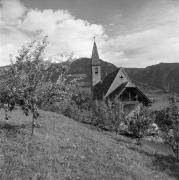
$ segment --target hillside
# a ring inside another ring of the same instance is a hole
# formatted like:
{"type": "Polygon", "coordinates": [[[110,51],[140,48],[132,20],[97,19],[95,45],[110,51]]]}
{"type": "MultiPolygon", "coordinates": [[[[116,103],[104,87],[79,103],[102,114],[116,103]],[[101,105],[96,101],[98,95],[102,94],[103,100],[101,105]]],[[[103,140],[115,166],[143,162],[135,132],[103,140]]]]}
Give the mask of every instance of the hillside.
{"type": "Polygon", "coordinates": [[[178,79],[179,75],[179,63],[160,63],[160,64],[149,66],[145,68],[126,68],[126,70],[129,75],[132,79],[140,84],[141,83],[147,84],[150,87],[154,87],[160,89],[167,92],[173,90],[179,92],[179,83],[178,79]]]}
{"type": "MultiPolygon", "coordinates": [[[[145,92],[158,90],[165,92],[173,91],[179,92],[179,83],[178,79],[179,75],[179,63],[162,63],[150,66],[149,66],[145,68],[125,68],[126,71],[132,81],[141,88],[145,92]]],[[[91,65],[90,63],[91,59],[89,58],[80,58],[71,63],[70,68],[70,72],[68,72],[74,76],[72,77],[84,77],[81,81],[82,86],[90,87],[91,71],[90,67],[91,65]]],[[[111,63],[106,62],[102,60],[101,59],[102,71],[102,79],[104,79],[106,75],[107,75],[117,69],[117,67],[111,63]]],[[[56,65],[57,67],[59,63],[55,64],[55,62],[48,70],[48,72],[45,72],[47,76],[50,75],[53,81],[57,81],[58,78],[60,74],[60,72],[54,70],[56,65]]],[[[0,67],[0,75],[6,67],[7,68],[9,67],[8,66],[4,67],[0,67]]],[[[0,78],[4,78],[1,75],[0,78]]]]}
{"type": "MultiPolygon", "coordinates": [[[[152,146],[144,145],[141,147],[136,146],[133,140],[128,139],[121,136],[117,136],[109,133],[96,131],[96,129],[81,124],[61,115],[55,113],[40,111],[40,117],[39,121],[42,126],[40,129],[36,129],[33,138],[30,134],[29,118],[25,118],[23,114],[18,110],[10,114],[13,119],[8,122],[8,128],[0,130],[0,140],[1,144],[0,149],[0,179],[6,180],[9,179],[18,179],[22,180],[29,179],[49,180],[50,179],[57,180],[61,179],[66,180],[76,179],[81,180],[97,180],[102,179],[107,180],[111,179],[122,180],[177,180],[179,177],[179,165],[171,160],[165,152],[156,151],[152,146]]],[[[3,112],[0,112],[0,121],[2,126],[3,112]]]]}
{"type": "MultiPolygon", "coordinates": [[[[133,83],[140,87],[141,90],[154,102],[152,105],[152,109],[155,110],[159,110],[163,108],[168,106],[168,98],[170,95],[170,91],[174,90],[174,91],[179,93],[179,82],[177,78],[179,77],[179,63],[162,63],[144,68],[125,68],[126,71],[133,83]]],[[[89,93],[90,81],[90,74],[91,76],[90,67],[90,59],[86,58],[82,58],[73,62],[71,66],[71,71],[70,73],[74,75],[76,77],[83,76],[84,78],[80,84],[83,88],[83,91],[89,93]]],[[[102,62],[102,78],[103,80],[105,76],[111,72],[115,71],[117,67],[110,63],[103,61],[102,62]]]]}
{"type": "MultiPolygon", "coordinates": [[[[150,66],[149,66],[145,68],[125,68],[126,71],[129,76],[134,83],[141,87],[144,91],[153,90],[161,90],[167,92],[171,90],[175,90],[175,91],[179,92],[179,83],[178,79],[179,75],[179,63],[162,63],[150,66]]],[[[83,79],[84,82],[90,83],[90,78],[91,74],[90,69],[90,59],[88,58],[80,58],[72,63],[71,65],[71,69],[70,73],[76,75],[82,75],[86,78],[83,79]]],[[[117,68],[116,66],[110,63],[101,60],[102,64],[102,80],[107,75],[112,72],[116,70],[117,68]]]]}
{"type": "MultiPolygon", "coordinates": [[[[91,73],[91,59],[89,58],[82,58],[78,59],[71,64],[70,69],[70,74],[76,75],[80,74],[81,75],[85,75],[83,81],[87,83],[87,85],[90,85],[91,73]]],[[[106,62],[102,60],[101,61],[102,74],[102,78],[103,80],[105,76],[112,72],[116,70],[117,68],[116,66],[110,63],[106,62]]]]}

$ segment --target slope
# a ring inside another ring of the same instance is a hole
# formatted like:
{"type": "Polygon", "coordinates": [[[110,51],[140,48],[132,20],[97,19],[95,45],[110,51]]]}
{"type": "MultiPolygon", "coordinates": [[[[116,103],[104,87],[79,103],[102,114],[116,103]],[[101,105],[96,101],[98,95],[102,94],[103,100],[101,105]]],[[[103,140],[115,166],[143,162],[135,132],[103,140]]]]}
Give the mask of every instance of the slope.
{"type": "Polygon", "coordinates": [[[139,82],[139,84],[143,84],[142,83],[148,86],[148,87],[152,87],[160,89],[161,89],[166,92],[175,90],[173,91],[179,92],[179,83],[178,79],[179,75],[179,63],[162,63],[150,66],[149,66],[145,68],[126,68],[126,70],[129,75],[134,81],[139,82]]]}
{"type": "MultiPolygon", "coordinates": [[[[29,119],[25,119],[24,115],[18,110],[11,113],[13,119],[7,123],[10,123],[9,128],[1,129],[0,142],[1,140],[0,153],[0,179],[6,180],[7,179],[40,179],[47,180],[51,179],[55,180],[62,179],[79,179],[86,180],[99,179],[110,180],[114,179],[119,180],[129,180],[133,179],[138,180],[153,180],[157,179],[164,180],[177,179],[179,176],[178,165],[170,162],[168,156],[159,152],[157,154],[152,148],[146,147],[138,147],[130,140],[120,136],[116,136],[103,132],[99,132],[94,129],[90,128],[56,113],[40,111],[40,118],[39,120],[42,125],[41,129],[36,129],[33,137],[31,137],[30,132],[29,119]]],[[[1,124],[3,115],[1,114],[1,124]]]]}
{"type": "MultiPolygon", "coordinates": [[[[85,82],[88,86],[90,85],[91,77],[91,59],[89,58],[80,58],[73,62],[70,66],[70,74],[75,75],[86,75],[84,76],[85,78],[81,81],[85,82]]],[[[102,74],[102,78],[103,80],[105,76],[112,72],[116,70],[117,68],[116,66],[110,63],[106,62],[102,60],[101,61],[102,74]]]]}
{"type": "MultiPolygon", "coordinates": [[[[161,90],[167,92],[173,90],[177,92],[179,92],[179,83],[178,79],[179,75],[179,63],[162,63],[150,66],[149,66],[145,68],[125,68],[126,71],[129,76],[133,82],[146,92],[152,90],[161,90]]],[[[74,76],[72,77],[84,77],[81,81],[83,85],[88,87],[90,86],[91,72],[91,59],[89,58],[80,58],[71,63],[70,68],[70,72],[68,72],[74,76]]],[[[102,70],[102,79],[110,73],[116,70],[117,68],[116,66],[111,63],[101,60],[102,70]]],[[[45,72],[46,76],[51,76],[52,81],[56,82],[60,74],[60,72],[56,71],[56,66],[60,65],[57,63],[52,63],[51,67],[49,68],[47,72],[45,72]]],[[[8,68],[8,66],[4,66],[6,67],[0,67],[0,79],[1,79],[5,78],[2,75],[3,70],[8,68]]]]}

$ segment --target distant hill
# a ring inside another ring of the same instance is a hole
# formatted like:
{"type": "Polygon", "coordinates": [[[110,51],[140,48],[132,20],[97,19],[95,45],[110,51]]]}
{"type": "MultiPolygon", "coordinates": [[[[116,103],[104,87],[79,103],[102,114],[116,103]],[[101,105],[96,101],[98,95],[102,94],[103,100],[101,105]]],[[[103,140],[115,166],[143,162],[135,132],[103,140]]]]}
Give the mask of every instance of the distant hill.
{"type": "Polygon", "coordinates": [[[160,64],[149,66],[145,68],[126,68],[126,71],[130,78],[137,84],[143,84],[149,87],[157,88],[167,92],[171,91],[175,90],[173,91],[179,92],[179,63],[160,63],[160,64]]]}
{"type": "MultiPolygon", "coordinates": [[[[90,84],[91,74],[91,59],[89,58],[82,58],[78,59],[73,62],[72,63],[70,67],[70,74],[77,76],[79,74],[83,76],[84,76],[84,77],[83,81],[87,83],[88,84],[90,84]]],[[[102,73],[102,78],[103,80],[105,76],[114,71],[118,68],[117,67],[111,63],[106,62],[102,60],[101,59],[102,73]]]]}
{"type": "MultiPolygon", "coordinates": [[[[150,90],[161,90],[167,92],[174,90],[175,91],[179,93],[179,63],[162,63],[150,66],[149,66],[145,68],[125,68],[126,71],[130,78],[135,84],[139,86],[146,92],[150,90]]],[[[91,71],[91,67],[90,69],[91,63],[91,59],[89,58],[81,58],[76,60],[70,65],[70,71],[69,73],[73,75],[75,77],[84,77],[81,81],[82,86],[90,87],[91,71]]],[[[102,70],[102,79],[103,79],[110,73],[116,70],[117,68],[116,66],[111,63],[101,60],[102,70]]],[[[51,68],[46,73],[51,75],[53,81],[57,81],[58,78],[60,74],[60,72],[55,71],[55,66],[58,66],[58,64],[53,63],[51,68]]],[[[9,67],[7,66],[3,67],[0,67],[0,75],[4,69],[9,67]]],[[[0,78],[3,78],[2,75],[0,78]]]]}
{"type": "MultiPolygon", "coordinates": [[[[179,75],[179,63],[160,63],[160,64],[149,66],[145,68],[125,68],[126,71],[132,81],[137,85],[146,90],[155,89],[159,89],[167,92],[173,90],[179,92],[179,79],[178,81],[179,75]]],[[[90,68],[90,59],[88,58],[80,58],[75,61],[71,64],[71,68],[70,73],[74,75],[83,75],[84,78],[83,81],[89,84],[90,82],[91,75],[90,68]]],[[[102,65],[102,78],[103,80],[105,76],[114,71],[118,68],[117,67],[111,63],[106,62],[102,60],[101,59],[102,65]]]]}

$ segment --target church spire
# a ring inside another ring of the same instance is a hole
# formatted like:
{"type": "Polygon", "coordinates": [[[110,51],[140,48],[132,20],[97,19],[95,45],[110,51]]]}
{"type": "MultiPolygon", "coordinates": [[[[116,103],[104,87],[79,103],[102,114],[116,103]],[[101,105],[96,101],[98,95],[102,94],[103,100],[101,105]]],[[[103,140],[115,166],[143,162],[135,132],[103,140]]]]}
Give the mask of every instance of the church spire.
{"type": "Polygon", "coordinates": [[[92,52],[91,65],[92,81],[92,87],[94,87],[97,83],[101,82],[101,63],[100,61],[98,52],[95,40],[95,37],[94,39],[94,43],[92,52]]]}
{"type": "Polygon", "coordinates": [[[97,47],[95,40],[95,36],[94,38],[94,41],[92,55],[92,66],[96,66],[101,64],[100,61],[97,47]]]}

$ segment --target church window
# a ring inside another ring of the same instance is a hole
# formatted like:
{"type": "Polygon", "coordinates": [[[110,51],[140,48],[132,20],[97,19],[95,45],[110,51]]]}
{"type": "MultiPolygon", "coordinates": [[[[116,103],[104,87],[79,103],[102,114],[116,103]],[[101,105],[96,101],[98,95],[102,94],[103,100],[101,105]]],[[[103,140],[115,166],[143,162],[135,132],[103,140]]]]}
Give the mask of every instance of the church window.
{"type": "Polygon", "coordinates": [[[98,74],[98,67],[96,67],[95,70],[95,74],[98,74]]]}

